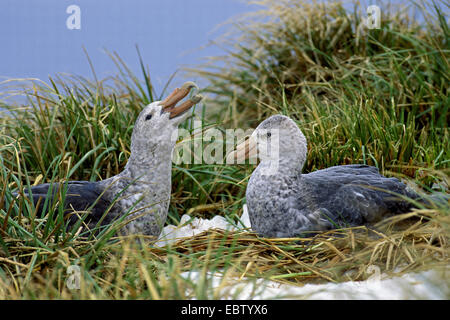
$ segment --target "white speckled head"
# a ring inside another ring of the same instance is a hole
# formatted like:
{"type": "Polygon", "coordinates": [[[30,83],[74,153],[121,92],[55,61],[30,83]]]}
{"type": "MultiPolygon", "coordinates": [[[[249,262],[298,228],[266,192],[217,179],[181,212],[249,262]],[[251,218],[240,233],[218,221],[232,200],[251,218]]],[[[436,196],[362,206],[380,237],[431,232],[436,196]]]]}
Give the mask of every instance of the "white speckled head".
{"type": "Polygon", "coordinates": [[[138,152],[144,152],[144,150],[149,150],[156,147],[155,145],[167,144],[170,140],[171,134],[178,126],[178,121],[169,119],[170,114],[163,111],[163,107],[159,105],[159,101],[150,104],[143,109],[136,120],[133,131],[131,143],[131,153],[138,152]]]}
{"type": "MultiPolygon", "coordinates": [[[[159,100],[158,101],[152,103],[144,108],[141,112],[136,121],[133,131],[131,143],[131,152],[142,152],[146,149],[150,149],[156,145],[168,144],[172,144],[171,140],[173,132],[177,130],[179,124],[185,120],[189,115],[189,113],[185,112],[176,116],[176,117],[171,118],[171,112],[164,109],[159,100]]],[[[194,104],[200,101],[201,97],[198,95],[190,100],[194,104]]]]}
{"type": "Polygon", "coordinates": [[[176,104],[188,94],[192,86],[190,82],[186,84],[180,89],[176,89],[168,98],[163,101],[157,101],[150,104],[143,109],[136,120],[131,139],[131,155],[127,165],[146,165],[145,161],[154,161],[155,158],[160,158],[161,161],[171,161],[170,158],[176,141],[178,126],[182,122],[189,116],[188,110],[202,99],[202,95],[195,95],[177,107],[176,104]],[[167,155],[169,159],[161,159],[162,155],[167,155]]]}
{"type": "Polygon", "coordinates": [[[268,157],[272,159],[274,155],[271,156],[264,153],[270,150],[267,146],[271,145],[272,150],[276,149],[280,165],[290,167],[302,168],[306,160],[307,148],[307,142],[305,137],[299,128],[293,120],[286,116],[280,115],[274,115],[260,123],[252,135],[256,140],[258,145],[258,154],[262,162],[264,161],[264,157],[268,157]]]}

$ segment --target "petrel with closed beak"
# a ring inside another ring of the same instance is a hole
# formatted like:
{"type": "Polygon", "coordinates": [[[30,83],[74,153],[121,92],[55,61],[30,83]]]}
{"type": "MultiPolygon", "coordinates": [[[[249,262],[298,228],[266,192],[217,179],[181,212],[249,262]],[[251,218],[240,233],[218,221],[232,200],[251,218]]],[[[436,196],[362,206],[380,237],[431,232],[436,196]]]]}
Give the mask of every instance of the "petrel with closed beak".
{"type": "MultiPolygon", "coordinates": [[[[307,155],[307,141],[302,132],[293,120],[283,115],[274,115],[260,123],[249,139],[238,146],[227,158],[227,163],[239,161],[260,152],[260,147],[270,145],[270,140],[276,142],[277,157],[270,156],[262,157],[259,164],[252,174],[247,185],[246,196],[247,207],[252,229],[264,237],[296,237],[322,231],[351,226],[370,225],[386,217],[400,213],[407,212],[414,207],[414,202],[407,199],[413,199],[426,204],[430,203],[396,178],[388,178],[380,174],[376,167],[359,164],[335,166],[305,174],[302,171],[307,155]]],[[[437,203],[445,203],[450,198],[445,194],[431,197],[437,203]]]]}

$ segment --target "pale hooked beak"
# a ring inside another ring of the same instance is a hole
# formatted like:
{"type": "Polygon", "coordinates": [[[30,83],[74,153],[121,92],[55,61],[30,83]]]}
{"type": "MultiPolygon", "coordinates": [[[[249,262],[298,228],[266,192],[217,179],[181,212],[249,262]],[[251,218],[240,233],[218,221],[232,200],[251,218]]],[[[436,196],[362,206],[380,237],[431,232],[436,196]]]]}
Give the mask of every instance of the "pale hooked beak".
{"type": "Polygon", "coordinates": [[[200,95],[195,95],[188,100],[184,102],[180,105],[176,107],[176,104],[189,94],[192,88],[198,88],[198,86],[193,82],[190,81],[183,84],[180,88],[176,88],[167,98],[160,102],[160,104],[163,108],[163,112],[170,112],[170,119],[171,119],[183,113],[202,100],[203,97],[200,95]]]}
{"type": "Polygon", "coordinates": [[[251,136],[238,145],[235,150],[227,155],[226,159],[226,163],[228,164],[232,164],[236,163],[240,164],[245,163],[246,158],[247,159],[254,158],[257,154],[257,143],[256,139],[253,134],[251,136]]]}

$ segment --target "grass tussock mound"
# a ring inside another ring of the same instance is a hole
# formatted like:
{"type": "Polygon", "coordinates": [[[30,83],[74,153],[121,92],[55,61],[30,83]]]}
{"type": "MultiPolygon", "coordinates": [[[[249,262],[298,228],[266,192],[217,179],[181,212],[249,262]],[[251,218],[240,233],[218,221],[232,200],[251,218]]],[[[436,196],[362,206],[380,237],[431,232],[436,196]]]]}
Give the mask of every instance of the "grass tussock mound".
{"type": "Polygon", "coordinates": [[[360,161],[413,176],[416,170],[406,165],[440,168],[448,167],[449,152],[448,113],[449,51],[449,31],[445,17],[438,7],[409,4],[410,10],[400,7],[381,7],[381,29],[369,30],[364,24],[367,8],[355,2],[353,8],[346,10],[341,2],[316,2],[289,0],[275,1],[254,1],[265,8],[236,26],[236,31],[226,38],[228,54],[222,57],[215,57],[200,70],[190,70],[210,80],[211,85],[204,91],[212,93],[210,104],[215,104],[218,120],[234,127],[253,127],[270,115],[280,112],[297,120],[310,145],[309,160],[306,166],[307,170],[360,161]],[[423,20],[421,24],[411,13],[413,8],[423,20]],[[228,110],[224,120],[224,109],[228,110]]]}

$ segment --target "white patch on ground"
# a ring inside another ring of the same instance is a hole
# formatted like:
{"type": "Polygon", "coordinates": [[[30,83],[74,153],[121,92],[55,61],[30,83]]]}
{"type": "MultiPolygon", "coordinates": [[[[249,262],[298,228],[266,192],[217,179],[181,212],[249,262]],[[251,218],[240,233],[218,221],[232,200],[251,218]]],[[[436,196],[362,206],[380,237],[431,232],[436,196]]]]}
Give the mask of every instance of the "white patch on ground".
{"type": "MultiPolygon", "coordinates": [[[[318,284],[307,284],[303,286],[288,285],[262,279],[256,280],[250,280],[245,278],[240,280],[229,277],[224,278],[222,274],[206,274],[207,279],[212,282],[212,286],[220,297],[226,296],[232,299],[353,299],[450,299],[450,293],[449,276],[450,268],[439,270],[430,270],[419,273],[412,273],[390,278],[383,274],[377,279],[370,279],[366,281],[318,284]]],[[[234,226],[223,217],[216,216],[212,219],[191,218],[188,214],[182,216],[179,226],[168,225],[163,230],[156,245],[165,246],[185,237],[190,237],[206,230],[215,228],[227,230],[235,230],[249,228],[250,223],[246,206],[244,204],[244,212],[241,218],[242,226],[238,227],[234,226]]],[[[197,271],[190,271],[182,274],[181,276],[192,281],[197,281],[202,274],[197,271]]]]}
{"type": "MultiPolygon", "coordinates": [[[[357,282],[328,283],[324,284],[307,284],[303,286],[288,285],[260,279],[255,281],[250,281],[246,279],[240,281],[236,278],[235,281],[227,279],[226,283],[222,282],[223,276],[220,274],[208,274],[207,279],[212,282],[212,287],[221,291],[215,293],[221,297],[225,296],[231,299],[326,299],[348,300],[350,299],[373,300],[382,299],[395,300],[418,299],[449,299],[450,295],[450,291],[448,281],[448,268],[447,272],[443,270],[430,270],[419,273],[412,273],[397,277],[394,277],[377,281],[373,280],[357,282]]],[[[201,277],[201,273],[197,271],[184,272],[181,276],[192,281],[197,281],[201,277]]]]}
{"type": "Polygon", "coordinates": [[[170,225],[164,227],[155,245],[162,247],[181,239],[185,237],[191,237],[202,232],[213,228],[227,230],[237,230],[250,228],[250,222],[246,205],[244,205],[244,212],[240,219],[239,227],[236,227],[229,222],[222,216],[216,216],[211,219],[193,218],[186,214],[182,216],[178,226],[170,225]]]}

